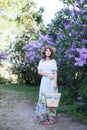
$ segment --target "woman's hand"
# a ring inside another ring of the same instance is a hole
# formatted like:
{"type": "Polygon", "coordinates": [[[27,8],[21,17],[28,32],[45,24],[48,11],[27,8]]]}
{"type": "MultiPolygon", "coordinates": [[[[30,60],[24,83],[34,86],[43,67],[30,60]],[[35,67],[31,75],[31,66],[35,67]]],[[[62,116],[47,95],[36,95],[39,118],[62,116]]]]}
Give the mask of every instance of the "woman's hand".
{"type": "Polygon", "coordinates": [[[55,84],[53,85],[54,89],[57,89],[58,87],[57,83],[53,83],[55,84]]]}
{"type": "Polygon", "coordinates": [[[51,79],[49,80],[53,80],[53,75],[51,74],[46,75],[51,79]]]}
{"type": "Polygon", "coordinates": [[[38,74],[43,76],[47,76],[50,80],[53,80],[54,76],[53,74],[46,73],[41,70],[38,70],[38,74]]]}

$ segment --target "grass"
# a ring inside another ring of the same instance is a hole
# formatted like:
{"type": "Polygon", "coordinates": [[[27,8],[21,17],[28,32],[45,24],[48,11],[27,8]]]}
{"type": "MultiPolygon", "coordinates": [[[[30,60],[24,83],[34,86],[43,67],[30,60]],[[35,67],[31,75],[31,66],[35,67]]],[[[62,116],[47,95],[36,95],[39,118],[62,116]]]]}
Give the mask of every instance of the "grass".
{"type": "Polygon", "coordinates": [[[24,100],[24,99],[31,100],[35,102],[39,99],[38,98],[39,87],[35,86],[31,86],[22,84],[9,84],[5,85],[0,85],[0,96],[1,98],[3,94],[2,90],[4,90],[8,91],[6,90],[13,91],[17,92],[19,96],[18,97],[19,99],[24,100]]]}
{"type": "MultiPolygon", "coordinates": [[[[22,84],[9,84],[5,85],[0,85],[0,99],[2,98],[4,94],[6,94],[7,91],[14,91],[16,92],[18,96],[16,96],[17,100],[30,100],[34,102],[37,102],[38,101],[39,87],[37,86],[33,86],[22,84]]],[[[73,119],[78,121],[83,122],[85,119],[87,122],[87,112],[83,111],[78,111],[75,105],[73,99],[72,101],[71,96],[68,95],[70,94],[64,91],[63,93],[60,89],[61,94],[62,93],[60,102],[59,106],[57,110],[57,113],[64,113],[69,115],[73,117],[73,119]],[[72,103],[69,102],[73,101],[72,102],[72,103]],[[66,97],[68,98],[65,98],[66,97]]]]}
{"type": "Polygon", "coordinates": [[[67,105],[65,106],[61,106],[57,109],[57,113],[63,113],[68,115],[72,117],[73,120],[81,122],[86,122],[87,125],[87,111],[78,111],[76,106],[74,105],[67,105]]]}

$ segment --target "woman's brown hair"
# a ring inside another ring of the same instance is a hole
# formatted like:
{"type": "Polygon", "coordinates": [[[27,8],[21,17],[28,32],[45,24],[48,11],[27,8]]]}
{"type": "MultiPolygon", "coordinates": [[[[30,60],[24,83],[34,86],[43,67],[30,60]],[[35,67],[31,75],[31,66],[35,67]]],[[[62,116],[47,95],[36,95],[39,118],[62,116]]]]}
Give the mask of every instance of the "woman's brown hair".
{"type": "Polygon", "coordinates": [[[43,48],[41,52],[43,60],[44,59],[46,59],[46,51],[48,48],[51,52],[51,54],[49,58],[52,59],[53,59],[54,53],[55,53],[53,47],[49,46],[47,46],[43,48]]]}

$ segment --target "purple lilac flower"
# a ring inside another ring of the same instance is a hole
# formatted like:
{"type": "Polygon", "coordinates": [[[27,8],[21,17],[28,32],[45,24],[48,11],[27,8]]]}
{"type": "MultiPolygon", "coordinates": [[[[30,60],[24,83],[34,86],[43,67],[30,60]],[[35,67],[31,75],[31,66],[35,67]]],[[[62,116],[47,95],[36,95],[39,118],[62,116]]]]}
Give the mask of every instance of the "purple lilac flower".
{"type": "Polygon", "coordinates": [[[24,45],[22,49],[24,50],[28,50],[30,46],[29,43],[25,45],[25,47],[24,45]]]}
{"type": "Polygon", "coordinates": [[[60,41],[58,39],[56,42],[56,45],[59,45],[60,43],[60,41]]]}
{"type": "Polygon", "coordinates": [[[76,62],[73,64],[76,66],[81,66],[81,67],[86,64],[86,59],[83,59],[75,57],[76,62]]]}
{"type": "Polygon", "coordinates": [[[82,4],[81,5],[81,0],[78,0],[78,4],[77,7],[80,8],[82,4]]]}
{"type": "Polygon", "coordinates": [[[42,41],[45,42],[47,38],[46,36],[42,35],[41,34],[38,40],[39,43],[38,44],[42,42],[42,41]]]}
{"type": "Polygon", "coordinates": [[[80,54],[80,58],[83,59],[85,59],[86,61],[87,57],[87,53],[82,53],[84,54],[80,54]]]}
{"type": "Polygon", "coordinates": [[[47,44],[50,45],[54,44],[52,43],[54,42],[52,42],[48,40],[47,39],[47,44]]]}
{"type": "Polygon", "coordinates": [[[62,52],[62,50],[59,46],[57,52],[58,50],[58,54],[62,52]]]}
{"type": "Polygon", "coordinates": [[[64,18],[63,23],[65,27],[65,28],[69,28],[71,23],[69,23],[71,22],[66,19],[65,20],[64,18]]]}
{"type": "Polygon", "coordinates": [[[47,35],[47,40],[53,42],[53,36],[51,36],[47,35]]]}
{"type": "Polygon", "coordinates": [[[34,61],[34,57],[33,56],[31,57],[26,57],[26,60],[24,61],[32,63],[34,61]]]}
{"type": "Polygon", "coordinates": [[[28,62],[32,63],[34,60],[34,56],[30,56],[26,57],[28,56],[26,55],[25,61],[28,62]]]}
{"type": "Polygon", "coordinates": [[[76,106],[81,107],[85,105],[85,103],[84,102],[80,102],[76,104],[78,105],[76,106]]]}
{"type": "Polygon", "coordinates": [[[76,62],[75,63],[74,65],[78,66],[82,66],[86,64],[87,64],[86,59],[87,61],[87,49],[84,47],[80,48],[78,48],[75,50],[79,53],[79,57],[75,57],[76,62]]]}
{"type": "Polygon", "coordinates": [[[84,3],[87,4],[87,0],[84,0],[84,3]]]}
{"type": "Polygon", "coordinates": [[[73,50],[76,51],[76,45],[73,41],[72,46],[73,50]]]}
{"type": "Polygon", "coordinates": [[[59,32],[58,37],[57,35],[57,40],[61,40],[63,36],[62,32],[59,32]]]}
{"type": "Polygon", "coordinates": [[[78,102],[79,100],[83,100],[83,97],[81,96],[79,97],[77,97],[78,102]]]}
{"type": "Polygon", "coordinates": [[[83,13],[81,9],[77,11],[78,15],[81,15],[83,13]]]}
{"type": "Polygon", "coordinates": [[[64,23],[65,30],[66,29],[67,29],[71,27],[71,25],[66,23],[64,23]]]}
{"type": "MultiPolygon", "coordinates": [[[[25,61],[28,62],[32,63],[33,62],[39,59],[40,58],[39,55],[39,51],[41,50],[42,46],[41,42],[38,41],[41,41],[41,39],[40,39],[36,41],[32,41],[27,44],[23,47],[23,50],[27,51],[26,55],[25,56],[25,61]]],[[[42,38],[41,36],[40,38],[42,38]]],[[[43,41],[44,40],[42,40],[42,41],[43,41]]]]}
{"type": "Polygon", "coordinates": [[[53,36],[51,36],[47,35],[47,43],[51,45],[52,45],[54,40],[53,41],[53,36]]]}
{"type": "Polygon", "coordinates": [[[52,30],[52,26],[48,26],[48,31],[51,31],[52,30]]]}
{"type": "Polygon", "coordinates": [[[86,64],[87,64],[86,59],[87,61],[87,50],[84,46],[81,48],[76,48],[76,46],[73,42],[72,47],[71,49],[70,47],[70,49],[66,51],[66,55],[69,59],[74,58],[75,60],[75,61],[74,65],[77,66],[81,66],[81,67],[86,64]],[[72,55],[72,52],[77,52],[79,53],[79,57],[75,57],[74,53],[72,55]]]}
{"type": "Polygon", "coordinates": [[[76,52],[76,45],[73,41],[72,46],[72,47],[66,51],[66,56],[70,59],[75,57],[74,54],[70,54],[76,52]]]}
{"type": "Polygon", "coordinates": [[[78,51],[81,57],[83,54],[87,55],[87,49],[83,46],[80,50],[80,48],[75,49],[77,50],[77,53],[78,51]]]}
{"type": "Polygon", "coordinates": [[[51,22],[54,26],[55,22],[52,18],[51,22]]]}
{"type": "Polygon", "coordinates": [[[86,44],[87,43],[87,39],[82,39],[82,43],[86,44]]]}
{"type": "MultiPolygon", "coordinates": [[[[87,13],[87,8],[86,9],[85,7],[84,12],[87,13]]],[[[86,0],[86,4],[87,2],[87,0],[86,0]]]]}
{"type": "Polygon", "coordinates": [[[71,59],[75,57],[73,54],[67,54],[67,56],[70,60],[71,59]]]}
{"type": "Polygon", "coordinates": [[[0,59],[6,59],[8,55],[8,52],[0,52],[0,59]]]}
{"type": "Polygon", "coordinates": [[[87,15],[83,16],[83,19],[86,20],[87,20],[87,15]]]}

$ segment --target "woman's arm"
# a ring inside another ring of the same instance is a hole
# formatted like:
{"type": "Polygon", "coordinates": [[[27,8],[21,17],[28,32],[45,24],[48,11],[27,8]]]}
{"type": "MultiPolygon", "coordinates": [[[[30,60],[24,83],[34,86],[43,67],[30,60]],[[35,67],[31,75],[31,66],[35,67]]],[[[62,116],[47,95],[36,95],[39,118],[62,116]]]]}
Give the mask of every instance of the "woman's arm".
{"type": "Polygon", "coordinates": [[[53,79],[53,75],[43,72],[42,70],[38,70],[38,74],[42,76],[46,76],[50,78],[52,80],[53,79]]]}
{"type": "Polygon", "coordinates": [[[54,88],[57,89],[58,88],[57,81],[57,70],[54,70],[54,88]]]}

